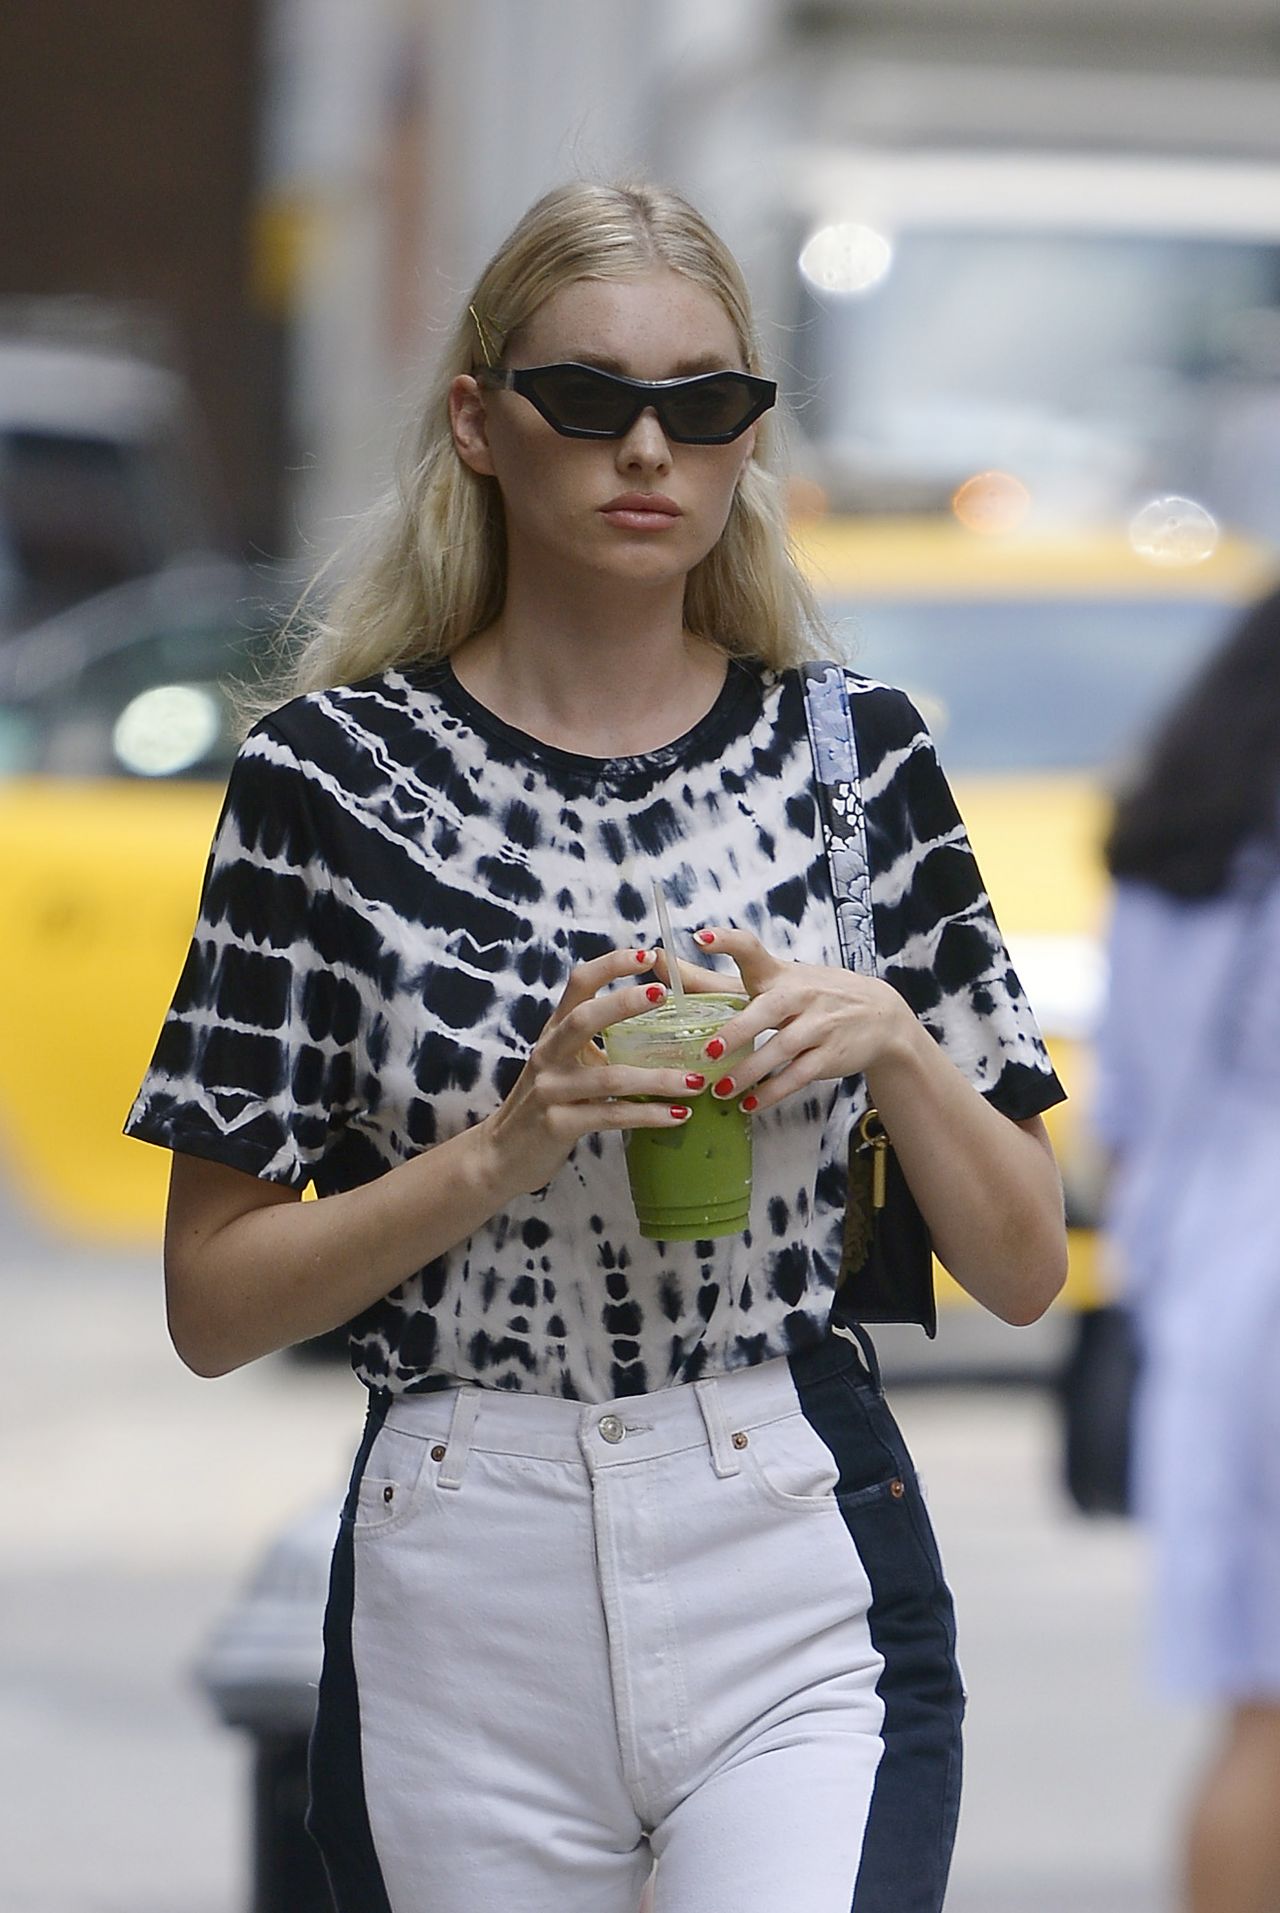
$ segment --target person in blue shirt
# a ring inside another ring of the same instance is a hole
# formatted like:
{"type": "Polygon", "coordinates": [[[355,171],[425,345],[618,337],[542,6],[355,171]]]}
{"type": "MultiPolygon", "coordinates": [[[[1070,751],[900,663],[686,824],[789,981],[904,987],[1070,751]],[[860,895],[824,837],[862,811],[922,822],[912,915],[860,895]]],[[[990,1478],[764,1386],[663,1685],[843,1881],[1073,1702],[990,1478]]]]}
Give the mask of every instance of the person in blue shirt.
{"type": "Polygon", "coordinates": [[[1171,1691],[1218,1704],[1225,1722],[1188,1814],[1184,1864],[1189,1913],[1273,1913],[1280,1904],[1280,841],[1280,591],[1251,610],[1170,714],[1116,812],[1107,855],[1116,884],[1109,938],[1110,994],[1099,1046],[1098,1128],[1114,1159],[1108,1227],[1139,1340],[1140,1364],[1135,1420],[1134,1496],[1155,1543],[1158,1668],[1171,1691]]]}

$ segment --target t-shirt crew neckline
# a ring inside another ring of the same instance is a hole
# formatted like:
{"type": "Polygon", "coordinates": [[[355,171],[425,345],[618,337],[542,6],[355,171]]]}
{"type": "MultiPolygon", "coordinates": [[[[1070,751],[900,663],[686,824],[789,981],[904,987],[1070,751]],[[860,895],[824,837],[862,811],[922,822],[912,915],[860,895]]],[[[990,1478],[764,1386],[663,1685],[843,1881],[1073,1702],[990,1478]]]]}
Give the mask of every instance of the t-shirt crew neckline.
{"type": "Polygon", "coordinates": [[[758,696],[760,685],[759,667],[730,657],[724,681],[712,705],[693,727],[664,745],[640,754],[599,757],[571,752],[528,734],[499,717],[463,686],[447,658],[412,675],[421,688],[432,690],[452,713],[495,740],[519,759],[592,781],[616,771],[651,769],[669,770],[694,757],[706,755],[708,749],[734,733],[753,693],[758,696]]]}

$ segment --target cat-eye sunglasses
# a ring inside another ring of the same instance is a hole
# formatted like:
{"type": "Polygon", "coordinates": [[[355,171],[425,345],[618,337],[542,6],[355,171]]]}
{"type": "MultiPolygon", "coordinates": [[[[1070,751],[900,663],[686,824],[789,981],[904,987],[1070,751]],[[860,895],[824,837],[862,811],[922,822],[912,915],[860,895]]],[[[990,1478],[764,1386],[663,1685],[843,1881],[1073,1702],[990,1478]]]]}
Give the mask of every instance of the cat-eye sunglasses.
{"type": "Polygon", "coordinates": [[[512,390],[527,399],[554,430],[569,437],[608,439],[624,438],[644,409],[654,409],[666,438],[680,443],[713,445],[731,443],[776,402],[777,383],[743,371],[725,370],[660,381],[638,380],[578,362],[512,369],[488,366],[478,367],[473,374],[482,385],[512,390]]]}

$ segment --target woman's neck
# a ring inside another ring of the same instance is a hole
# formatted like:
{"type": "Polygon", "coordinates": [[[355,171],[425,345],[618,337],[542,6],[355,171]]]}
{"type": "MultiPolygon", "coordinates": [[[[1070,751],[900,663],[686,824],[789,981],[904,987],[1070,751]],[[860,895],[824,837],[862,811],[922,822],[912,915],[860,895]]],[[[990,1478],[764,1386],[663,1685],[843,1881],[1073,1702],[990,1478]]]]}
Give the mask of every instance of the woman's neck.
{"type": "Polygon", "coordinates": [[[450,660],[463,687],[504,721],[548,744],[590,756],[628,756],[658,749],[690,730],[713,705],[723,686],[727,666],[723,652],[682,625],[683,591],[641,595],[619,592],[615,583],[594,600],[549,605],[541,593],[535,606],[511,591],[498,620],[458,649],[450,660]]]}

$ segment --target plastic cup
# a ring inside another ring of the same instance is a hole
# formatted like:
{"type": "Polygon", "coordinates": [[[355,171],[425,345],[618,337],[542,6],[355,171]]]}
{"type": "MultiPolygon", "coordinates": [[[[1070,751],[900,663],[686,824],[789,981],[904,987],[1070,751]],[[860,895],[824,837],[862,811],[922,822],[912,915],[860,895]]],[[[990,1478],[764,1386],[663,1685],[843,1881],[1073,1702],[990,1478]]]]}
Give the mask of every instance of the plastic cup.
{"type": "MultiPolygon", "coordinates": [[[[751,1188],[751,1124],[736,1096],[722,1101],[712,1097],[709,1088],[686,1098],[692,1113],[687,1121],[674,1129],[637,1129],[624,1132],[630,1189],[642,1237],[664,1240],[696,1240],[740,1233],[747,1228],[751,1188]]],[[[743,994],[697,992],[609,1027],[603,1035],[611,1064],[700,1072],[712,1083],[739,1066],[751,1052],[750,1045],[713,1063],[703,1054],[706,1041],[750,1000],[743,994]]]]}

